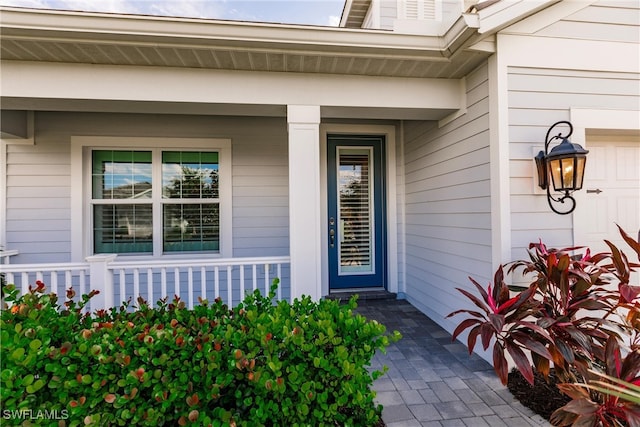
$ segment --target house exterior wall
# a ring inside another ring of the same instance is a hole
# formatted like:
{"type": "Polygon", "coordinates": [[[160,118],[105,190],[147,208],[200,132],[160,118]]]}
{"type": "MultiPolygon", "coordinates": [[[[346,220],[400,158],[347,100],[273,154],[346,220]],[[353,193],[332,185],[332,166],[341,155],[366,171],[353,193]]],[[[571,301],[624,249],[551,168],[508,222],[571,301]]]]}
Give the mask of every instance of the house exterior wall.
{"type": "Polygon", "coordinates": [[[454,324],[444,317],[460,307],[460,295],[455,288],[468,285],[470,276],[481,279],[489,276],[492,264],[491,239],[491,220],[488,76],[488,67],[484,64],[467,77],[467,110],[465,114],[440,127],[437,122],[404,122],[404,182],[405,218],[406,296],[409,301],[437,322],[452,331],[454,324]]]}
{"type": "Polygon", "coordinates": [[[7,144],[7,163],[7,221],[7,249],[18,249],[20,254],[12,258],[12,263],[71,262],[71,229],[81,225],[71,224],[71,167],[70,142],[71,136],[124,136],[228,138],[232,141],[233,200],[233,256],[276,256],[289,254],[287,143],[286,120],[280,118],[162,115],[148,115],[81,113],[55,113],[37,112],[35,119],[35,145],[7,144]]]}
{"type": "Polygon", "coordinates": [[[563,2],[510,27],[498,35],[498,53],[502,70],[496,78],[506,77],[506,89],[504,94],[496,94],[505,105],[506,116],[504,126],[508,128],[509,162],[509,194],[511,233],[510,260],[524,258],[529,243],[541,239],[550,246],[563,247],[581,244],[576,239],[583,225],[578,217],[583,212],[575,212],[571,215],[559,216],[549,209],[544,192],[538,187],[532,157],[543,148],[547,129],[559,120],[573,121],[574,131],[571,140],[588,148],[584,128],[606,129],[615,135],[617,123],[626,122],[620,129],[639,129],[640,115],[640,6],[639,2],[600,0],[586,6],[577,2],[563,2]],[[578,123],[576,111],[599,110],[603,112],[602,119],[588,123],[578,123]],[[612,118],[605,120],[604,111],[612,118]]]}
{"type": "Polygon", "coordinates": [[[397,18],[398,12],[397,13],[398,6],[396,1],[380,1],[380,6],[379,15],[380,29],[393,30],[394,26],[394,22],[397,18]]]}
{"type": "MultiPolygon", "coordinates": [[[[536,29],[536,36],[545,37],[568,38],[586,40],[622,42],[638,42],[640,22],[639,15],[640,4],[634,0],[598,0],[587,6],[579,3],[572,5],[559,5],[568,9],[574,7],[579,8],[574,12],[570,13],[550,24],[536,29]]],[[[534,24],[536,19],[544,19],[544,12],[529,20],[529,24],[534,24]]]]}
{"type": "Polygon", "coordinates": [[[517,67],[508,67],[509,105],[510,167],[512,243],[511,247],[512,259],[526,258],[526,250],[530,242],[537,242],[540,238],[548,245],[554,247],[565,247],[580,243],[573,240],[574,223],[571,216],[559,216],[549,209],[544,192],[537,187],[533,157],[544,145],[544,138],[549,127],[559,120],[571,121],[571,109],[598,108],[610,110],[637,110],[640,105],[640,75],[632,73],[581,71],[517,67]]]}

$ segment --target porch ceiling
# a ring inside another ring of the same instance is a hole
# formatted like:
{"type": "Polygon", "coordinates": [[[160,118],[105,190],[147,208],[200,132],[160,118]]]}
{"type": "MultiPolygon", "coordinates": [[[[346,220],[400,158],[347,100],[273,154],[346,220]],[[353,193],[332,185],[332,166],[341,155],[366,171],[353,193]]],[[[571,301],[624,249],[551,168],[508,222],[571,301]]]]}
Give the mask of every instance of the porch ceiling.
{"type": "Polygon", "coordinates": [[[473,15],[464,16],[442,37],[418,36],[371,30],[173,18],[52,11],[11,8],[1,8],[0,56],[4,60],[166,67],[254,71],[337,74],[394,77],[457,79],[463,77],[489,56],[491,52],[470,48],[478,41],[477,24],[473,15]]]}

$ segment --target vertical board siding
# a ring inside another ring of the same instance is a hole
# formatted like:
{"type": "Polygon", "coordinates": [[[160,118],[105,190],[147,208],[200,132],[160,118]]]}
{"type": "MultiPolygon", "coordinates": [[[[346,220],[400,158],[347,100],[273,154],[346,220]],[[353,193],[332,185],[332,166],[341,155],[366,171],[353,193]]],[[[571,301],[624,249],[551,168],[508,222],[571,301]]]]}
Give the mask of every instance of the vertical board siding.
{"type": "Polygon", "coordinates": [[[76,135],[107,136],[228,138],[232,139],[234,256],[274,256],[287,255],[289,251],[288,206],[288,143],[285,118],[230,117],[126,114],[56,113],[38,112],[36,116],[35,145],[7,145],[7,249],[17,249],[21,253],[12,259],[12,263],[70,262],[71,233],[70,206],[71,183],[70,178],[70,137],[76,135]]]}
{"type": "Polygon", "coordinates": [[[510,165],[511,211],[512,237],[511,260],[527,258],[528,245],[541,239],[550,247],[568,247],[581,242],[573,242],[573,226],[571,215],[561,216],[550,211],[544,192],[538,188],[533,155],[544,148],[544,141],[548,128],[558,121],[570,119],[570,108],[581,108],[638,110],[640,103],[640,78],[639,74],[586,71],[575,71],[519,67],[508,67],[510,165]]]}
{"type": "Polygon", "coordinates": [[[436,122],[405,122],[404,127],[405,214],[406,230],[405,242],[406,252],[406,292],[409,300],[437,322],[450,329],[453,324],[444,317],[460,307],[460,295],[455,288],[468,286],[468,276],[488,277],[491,267],[491,208],[490,191],[488,93],[487,66],[481,66],[467,77],[467,113],[440,128],[436,122]]]}

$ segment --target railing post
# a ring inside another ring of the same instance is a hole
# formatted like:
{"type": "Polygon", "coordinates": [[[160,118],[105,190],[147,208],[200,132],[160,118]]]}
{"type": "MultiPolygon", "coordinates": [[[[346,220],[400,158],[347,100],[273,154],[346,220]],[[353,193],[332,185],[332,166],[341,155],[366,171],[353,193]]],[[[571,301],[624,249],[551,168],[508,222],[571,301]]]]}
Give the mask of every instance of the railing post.
{"type": "Polygon", "coordinates": [[[114,285],[113,274],[108,268],[108,264],[116,258],[118,254],[106,254],[102,255],[95,255],[87,257],[86,260],[89,264],[89,281],[90,289],[100,291],[100,293],[91,299],[91,305],[92,311],[99,309],[103,309],[107,310],[114,307],[114,285]]]}

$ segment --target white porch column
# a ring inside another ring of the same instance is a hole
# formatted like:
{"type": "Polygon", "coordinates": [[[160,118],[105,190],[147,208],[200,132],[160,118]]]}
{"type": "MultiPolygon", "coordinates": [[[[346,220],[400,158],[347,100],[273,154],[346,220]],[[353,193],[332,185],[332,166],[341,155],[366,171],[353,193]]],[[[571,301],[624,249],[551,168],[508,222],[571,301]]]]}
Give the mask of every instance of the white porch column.
{"type": "Polygon", "coordinates": [[[307,295],[314,300],[321,298],[321,265],[320,182],[320,146],[319,142],[320,106],[289,105],[287,110],[289,162],[289,196],[291,279],[291,299],[307,295]]]}

